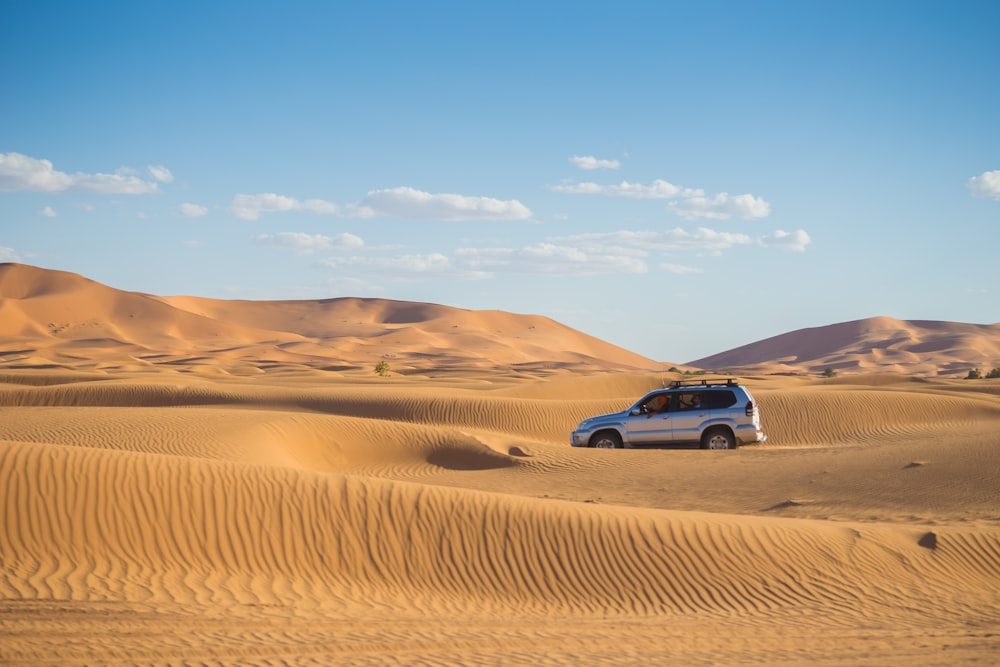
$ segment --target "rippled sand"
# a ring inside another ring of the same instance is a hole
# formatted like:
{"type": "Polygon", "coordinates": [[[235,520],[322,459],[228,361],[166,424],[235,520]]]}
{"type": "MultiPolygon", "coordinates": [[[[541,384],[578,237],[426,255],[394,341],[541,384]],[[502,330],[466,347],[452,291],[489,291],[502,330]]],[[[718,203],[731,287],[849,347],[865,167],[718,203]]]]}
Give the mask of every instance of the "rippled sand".
{"type": "Polygon", "coordinates": [[[881,374],[826,381],[770,376],[744,378],[761,405],[768,442],[725,453],[671,449],[603,451],[571,449],[567,435],[582,417],[623,407],[670,375],[638,373],[542,373],[478,372],[377,377],[368,372],[271,371],[250,376],[205,373],[203,362],[151,370],[0,370],[0,664],[9,665],[179,664],[276,665],[886,664],[891,665],[992,664],[1000,648],[1000,386],[996,381],[916,380],[881,374]]]}

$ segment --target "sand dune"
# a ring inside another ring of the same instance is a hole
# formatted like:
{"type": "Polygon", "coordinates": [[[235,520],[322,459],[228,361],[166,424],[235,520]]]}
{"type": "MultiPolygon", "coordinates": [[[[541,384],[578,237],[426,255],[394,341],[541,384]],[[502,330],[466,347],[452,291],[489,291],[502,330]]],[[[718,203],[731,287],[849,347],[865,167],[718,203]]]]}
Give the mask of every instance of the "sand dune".
{"type": "Polygon", "coordinates": [[[784,377],[750,380],[764,411],[769,443],[728,453],[670,450],[604,452],[570,449],[565,436],[581,416],[618,407],[665,379],[661,374],[597,374],[578,380],[466,375],[447,379],[343,377],[322,381],[310,373],[248,378],[139,373],[97,374],[24,370],[0,376],[0,605],[7,635],[0,652],[3,664],[57,664],[207,662],[219,664],[633,664],[670,655],[693,664],[717,662],[795,664],[814,661],[895,664],[973,664],[992,656],[1000,623],[1000,455],[995,434],[1000,423],[1000,386],[993,382],[918,381],[883,375],[831,382],[784,377]]]}
{"type": "MultiPolygon", "coordinates": [[[[543,318],[386,301],[232,302],[123,293],[72,275],[6,264],[0,277],[0,665],[408,665],[865,664],[918,666],[992,664],[1000,647],[1000,383],[879,372],[826,379],[764,374],[742,376],[761,406],[768,442],[729,452],[672,449],[603,451],[569,448],[568,434],[583,417],[622,408],[646,391],[678,377],[543,318]],[[384,357],[407,372],[377,378],[368,361],[384,357]],[[400,357],[378,356],[389,340],[400,357]]],[[[847,326],[854,340],[876,340],[892,321],[847,326]]],[[[926,349],[954,350],[927,337],[926,349]]],[[[974,332],[962,344],[982,347],[974,332]]]]}
{"type": "Polygon", "coordinates": [[[350,298],[309,301],[226,301],[192,297],[161,297],[110,288],[74,274],[9,263],[0,265],[0,271],[0,368],[81,368],[135,370],[168,365],[186,371],[240,374],[280,367],[344,370],[373,367],[380,360],[386,360],[396,372],[463,370],[476,367],[492,369],[543,368],[584,370],[659,369],[661,364],[572,329],[545,317],[493,311],[472,311],[431,304],[350,298]]]}
{"type": "Polygon", "coordinates": [[[1000,323],[987,325],[936,321],[905,321],[884,317],[875,317],[861,320],[799,330],[770,338],[690,362],[692,366],[705,369],[731,369],[743,373],[766,372],[792,372],[818,375],[829,369],[842,373],[869,373],[882,371],[924,376],[965,377],[972,368],[979,368],[984,374],[994,368],[1000,368],[1000,323]]]}

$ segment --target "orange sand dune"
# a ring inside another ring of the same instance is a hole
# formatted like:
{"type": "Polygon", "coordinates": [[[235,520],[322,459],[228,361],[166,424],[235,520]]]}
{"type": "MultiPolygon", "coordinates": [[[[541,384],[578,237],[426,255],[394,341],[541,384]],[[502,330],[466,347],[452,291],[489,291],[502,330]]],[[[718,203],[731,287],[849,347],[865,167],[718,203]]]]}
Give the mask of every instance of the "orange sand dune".
{"type": "Polygon", "coordinates": [[[682,376],[544,318],[379,300],[241,302],[123,293],[71,274],[0,264],[0,664],[5,665],[752,665],[979,665],[996,663],[1000,641],[1000,380],[965,381],[934,374],[905,355],[946,362],[960,349],[990,354],[989,332],[964,325],[862,321],[832,331],[840,352],[877,373],[805,378],[802,364],[830,362],[830,346],[794,336],[760,353],[756,368],[787,373],[743,375],[761,408],[768,442],[727,452],[679,449],[595,450],[570,448],[568,434],[583,417],[624,408],[646,391],[682,376]],[[389,360],[394,372],[386,379],[372,373],[376,359],[389,360]]]}
{"type": "Polygon", "coordinates": [[[799,330],[746,345],[718,354],[690,362],[693,367],[718,369],[725,368],[747,373],[760,372],[791,372],[819,374],[829,369],[839,372],[869,373],[883,371],[913,375],[965,377],[972,368],[979,368],[984,374],[994,368],[1000,368],[1000,323],[988,325],[933,321],[903,321],[885,317],[867,319],[799,330]]]}
{"type": "Polygon", "coordinates": [[[0,265],[0,367],[25,368],[91,367],[99,369],[132,370],[171,365],[199,372],[243,374],[283,366],[336,370],[372,367],[383,359],[397,372],[475,368],[544,369],[658,369],[663,365],[540,316],[511,314],[500,311],[472,311],[436,305],[373,299],[344,298],[313,301],[225,301],[191,297],[161,297],[117,290],[74,274],[9,263],[0,265]]]}
{"type": "Polygon", "coordinates": [[[282,372],[248,377],[195,375],[164,369],[134,372],[16,370],[0,375],[0,607],[3,619],[2,664],[474,664],[566,665],[659,663],[666,655],[685,664],[982,664],[995,655],[1000,628],[1000,383],[914,380],[887,375],[828,381],[781,377],[748,378],[763,411],[769,442],[731,452],[570,449],[567,434],[582,416],[620,407],[670,376],[643,373],[537,377],[469,372],[444,378],[282,372]]]}

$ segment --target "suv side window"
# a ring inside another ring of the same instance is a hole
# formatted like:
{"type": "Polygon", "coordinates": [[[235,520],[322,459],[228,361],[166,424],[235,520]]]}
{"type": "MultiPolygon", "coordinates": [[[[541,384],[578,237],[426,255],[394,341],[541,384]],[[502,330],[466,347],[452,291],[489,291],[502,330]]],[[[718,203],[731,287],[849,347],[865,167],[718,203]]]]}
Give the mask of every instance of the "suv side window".
{"type": "Polygon", "coordinates": [[[733,391],[725,390],[719,391],[711,391],[705,392],[706,396],[706,407],[709,409],[723,409],[731,407],[737,403],[737,399],[733,391]]]}
{"type": "Polygon", "coordinates": [[[643,403],[640,407],[641,414],[656,414],[668,412],[670,408],[670,401],[671,397],[669,393],[662,392],[652,396],[643,403]]]}
{"type": "Polygon", "coordinates": [[[694,410],[702,408],[703,404],[703,392],[698,391],[696,392],[681,392],[676,394],[677,404],[677,409],[682,411],[687,410],[694,410]]]}

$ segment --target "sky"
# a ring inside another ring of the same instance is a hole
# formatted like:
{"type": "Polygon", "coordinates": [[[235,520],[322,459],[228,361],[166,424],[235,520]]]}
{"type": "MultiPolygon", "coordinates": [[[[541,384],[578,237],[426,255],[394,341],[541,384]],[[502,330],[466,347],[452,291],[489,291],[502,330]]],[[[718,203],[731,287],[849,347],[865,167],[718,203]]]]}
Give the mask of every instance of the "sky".
{"type": "Polygon", "coordinates": [[[1000,6],[992,0],[898,1],[475,2],[188,2],[0,0],[0,259],[77,273],[119,289],[156,294],[256,300],[373,297],[541,315],[653,359],[683,363],[787,332],[875,316],[988,324],[1000,321],[1000,6]]]}

